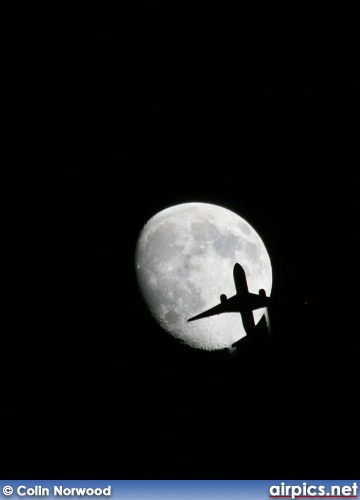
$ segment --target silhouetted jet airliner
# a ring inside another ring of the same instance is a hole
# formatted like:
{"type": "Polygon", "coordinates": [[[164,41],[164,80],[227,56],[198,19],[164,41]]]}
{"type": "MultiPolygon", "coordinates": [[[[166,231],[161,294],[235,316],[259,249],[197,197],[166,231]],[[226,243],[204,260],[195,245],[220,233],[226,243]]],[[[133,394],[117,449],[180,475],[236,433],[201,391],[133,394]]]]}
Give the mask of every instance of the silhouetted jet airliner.
{"type": "MultiPolygon", "coordinates": [[[[233,273],[236,291],[237,291],[236,295],[228,299],[223,293],[220,297],[221,303],[214,307],[200,314],[189,319],[188,322],[219,314],[226,313],[237,312],[241,314],[243,325],[247,335],[253,335],[255,328],[255,324],[252,311],[261,308],[266,308],[269,304],[270,298],[266,296],[266,293],[264,289],[260,289],[258,295],[249,292],[248,289],[245,272],[241,265],[236,263],[234,267],[233,273]]],[[[268,318],[266,313],[266,318],[268,326],[269,332],[270,333],[268,318]]]]}

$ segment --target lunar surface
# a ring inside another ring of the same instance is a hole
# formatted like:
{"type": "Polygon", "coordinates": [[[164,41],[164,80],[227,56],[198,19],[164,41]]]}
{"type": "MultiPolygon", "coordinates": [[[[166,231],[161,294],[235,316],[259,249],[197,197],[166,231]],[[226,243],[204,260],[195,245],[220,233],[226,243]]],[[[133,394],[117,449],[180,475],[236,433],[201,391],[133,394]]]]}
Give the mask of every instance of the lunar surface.
{"type": "MultiPolygon", "coordinates": [[[[158,213],[149,220],[140,233],[136,246],[135,257],[135,269],[140,290],[151,313],[164,330],[178,339],[195,348],[209,350],[215,350],[227,348],[246,334],[242,324],[241,315],[237,313],[227,313],[187,323],[188,319],[220,303],[220,294],[226,294],[228,299],[236,293],[233,277],[233,265],[238,262],[244,268],[250,293],[257,293],[262,287],[270,296],[272,284],[272,270],[269,256],[261,239],[252,227],[240,216],[220,206],[202,203],[187,203],[168,208],[158,213]]],[[[253,312],[255,323],[259,322],[265,311],[261,309],[253,312]]]]}

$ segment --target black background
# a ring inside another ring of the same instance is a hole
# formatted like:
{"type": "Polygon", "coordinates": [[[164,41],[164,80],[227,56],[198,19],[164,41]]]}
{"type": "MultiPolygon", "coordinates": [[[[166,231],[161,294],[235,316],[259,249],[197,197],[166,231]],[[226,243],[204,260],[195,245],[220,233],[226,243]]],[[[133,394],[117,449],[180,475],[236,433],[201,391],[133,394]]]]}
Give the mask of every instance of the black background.
{"type": "Polygon", "coordinates": [[[5,456],[3,469],[14,475],[51,477],[176,478],[259,478],[292,475],[334,476],[341,470],[355,472],[358,439],[356,402],[358,398],[357,295],[357,80],[358,57],[353,13],[321,3],[306,10],[295,6],[241,6],[234,10],[221,6],[85,6],[74,2],[70,5],[20,7],[6,22],[5,108],[9,111],[6,122],[4,162],[12,177],[5,186],[5,242],[9,250],[5,263],[11,279],[6,283],[5,319],[2,337],[2,439],[5,456]],[[169,206],[192,201],[215,203],[238,213],[256,229],[269,251],[273,269],[273,343],[256,348],[246,345],[235,359],[225,352],[199,352],[177,343],[158,327],[145,306],[137,286],[133,265],[135,244],[142,226],[157,212],[169,206]]]}

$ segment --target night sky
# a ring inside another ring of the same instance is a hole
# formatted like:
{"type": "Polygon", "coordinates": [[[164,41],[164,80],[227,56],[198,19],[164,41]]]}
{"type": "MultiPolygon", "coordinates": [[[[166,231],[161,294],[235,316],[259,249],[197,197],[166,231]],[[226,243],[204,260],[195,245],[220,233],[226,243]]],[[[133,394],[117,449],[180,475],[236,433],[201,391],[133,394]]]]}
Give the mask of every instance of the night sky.
{"type": "Polygon", "coordinates": [[[10,173],[4,217],[10,249],[6,264],[11,276],[6,289],[5,325],[2,335],[2,438],[10,450],[3,470],[24,476],[132,479],[191,478],[243,479],[294,476],[334,476],[341,470],[355,472],[356,461],[351,458],[358,448],[358,418],[355,405],[359,395],[358,340],[357,241],[358,183],[356,174],[358,145],[356,96],[358,59],[352,14],[321,3],[309,11],[292,6],[259,6],[234,9],[187,6],[145,7],[85,6],[73,1],[71,5],[19,7],[7,24],[6,108],[10,111],[4,138],[10,153],[4,160],[10,173]],[[266,245],[273,266],[273,342],[255,347],[246,345],[235,360],[226,352],[199,352],[176,342],[154,322],[138,290],[133,264],[136,240],[144,224],[161,209],[191,201],[213,203],[234,211],[252,225],[266,245]]]}

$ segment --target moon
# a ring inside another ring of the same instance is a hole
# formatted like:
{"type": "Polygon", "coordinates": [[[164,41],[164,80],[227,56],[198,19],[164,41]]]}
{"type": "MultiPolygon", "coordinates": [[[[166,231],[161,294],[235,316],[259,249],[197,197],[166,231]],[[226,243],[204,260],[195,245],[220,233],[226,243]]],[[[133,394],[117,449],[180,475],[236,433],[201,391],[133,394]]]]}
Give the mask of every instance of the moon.
{"type": "MultiPolygon", "coordinates": [[[[215,350],[227,348],[246,335],[239,313],[227,313],[187,323],[188,319],[220,303],[220,294],[226,294],[229,298],[236,293],[233,277],[233,268],[235,263],[239,262],[245,271],[250,293],[257,293],[262,287],[270,296],[272,284],[272,270],[269,256],[262,240],[253,228],[241,217],[228,209],[208,203],[192,202],[170,207],[156,214],[145,224],[138,237],[135,252],[135,270],[140,291],[152,315],[164,330],[179,340],[196,349],[215,350]]],[[[261,309],[253,312],[255,323],[259,322],[265,311],[261,309]]]]}

